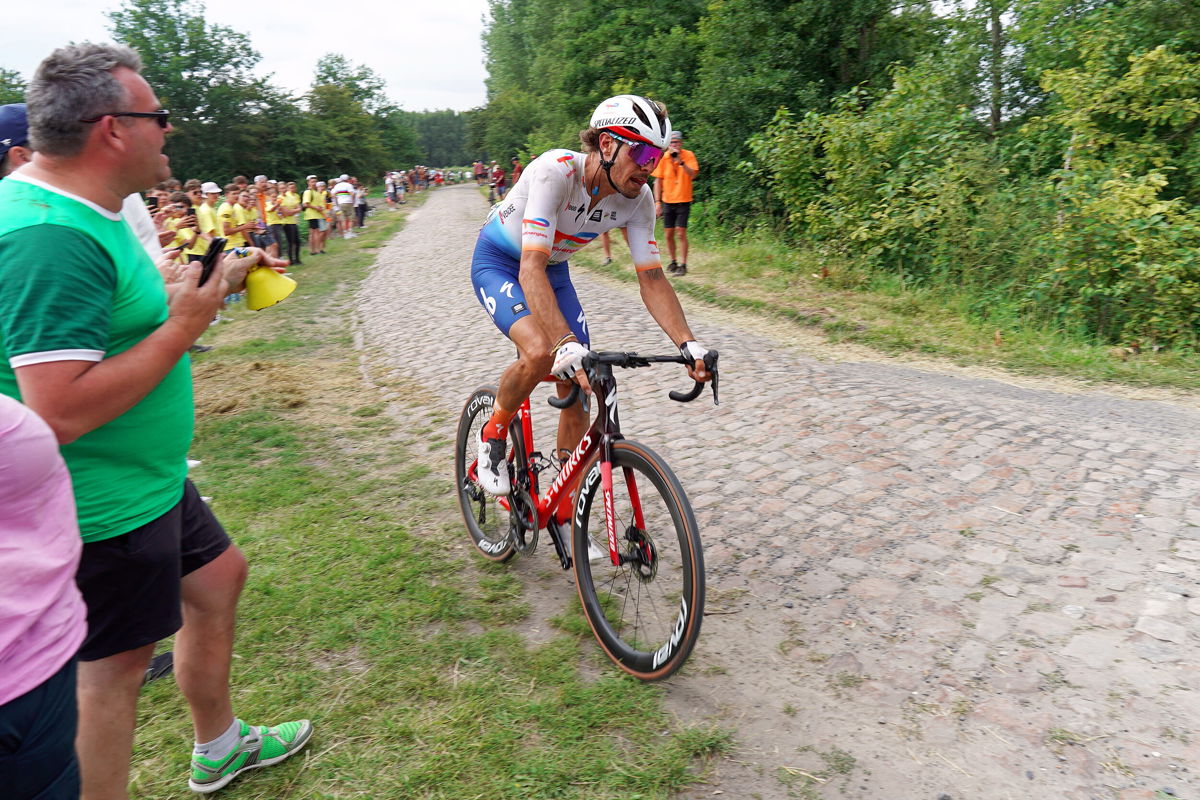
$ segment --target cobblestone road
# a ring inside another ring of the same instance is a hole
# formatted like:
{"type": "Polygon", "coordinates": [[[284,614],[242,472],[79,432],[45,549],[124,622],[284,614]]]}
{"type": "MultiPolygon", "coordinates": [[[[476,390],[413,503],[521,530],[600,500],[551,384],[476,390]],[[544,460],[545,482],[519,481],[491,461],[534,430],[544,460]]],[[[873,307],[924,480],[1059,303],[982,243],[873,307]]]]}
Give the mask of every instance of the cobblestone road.
{"type": "MultiPolygon", "coordinates": [[[[737,747],[689,797],[1027,798],[1109,798],[1200,797],[1200,673],[1195,669],[1200,615],[1200,414],[1159,404],[1031,390],[879,364],[822,362],[725,315],[685,301],[694,331],[722,353],[722,407],[704,401],[681,407],[664,396],[685,381],[671,369],[621,375],[622,422],[628,434],[658,450],[675,469],[693,501],[706,545],[710,613],[692,664],[669,685],[670,702],[685,722],[712,720],[737,731],[737,747]]],[[[405,377],[436,391],[453,417],[469,390],[497,375],[512,353],[472,296],[467,274],[472,240],[487,208],[472,186],[438,189],[389,245],[360,293],[359,326],[364,341],[405,377]]],[[[637,299],[636,289],[577,272],[574,278],[588,315],[594,348],[666,352],[670,347],[637,299]]]]}

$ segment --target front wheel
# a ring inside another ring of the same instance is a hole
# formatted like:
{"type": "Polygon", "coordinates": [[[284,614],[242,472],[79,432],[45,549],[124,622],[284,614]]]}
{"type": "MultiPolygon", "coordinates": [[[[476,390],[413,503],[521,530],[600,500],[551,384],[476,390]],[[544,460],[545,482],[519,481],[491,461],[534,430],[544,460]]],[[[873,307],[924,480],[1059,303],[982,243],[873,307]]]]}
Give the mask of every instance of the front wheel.
{"type": "Polygon", "coordinates": [[[622,563],[614,567],[609,554],[602,458],[599,454],[586,473],[575,508],[572,525],[574,561],[578,589],[585,616],[604,651],[620,668],[642,680],[659,680],[674,674],[688,658],[699,635],[703,613],[705,588],[702,548],[693,511],[675,475],[660,457],[644,445],[620,439],[612,444],[611,476],[613,505],[611,515],[622,563]]]}

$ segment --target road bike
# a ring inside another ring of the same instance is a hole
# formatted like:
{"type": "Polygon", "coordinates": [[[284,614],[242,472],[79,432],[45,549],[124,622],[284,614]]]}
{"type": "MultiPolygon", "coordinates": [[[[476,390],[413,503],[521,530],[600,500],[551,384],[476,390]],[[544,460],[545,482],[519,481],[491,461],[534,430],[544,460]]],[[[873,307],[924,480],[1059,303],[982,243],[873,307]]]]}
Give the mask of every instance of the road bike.
{"type": "MultiPolygon", "coordinates": [[[[545,456],[534,447],[531,405],[527,397],[510,425],[508,460],[512,491],[502,498],[486,494],[476,478],[477,433],[493,412],[495,389],[481,386],[468,399],[460,417],[456,439],[455,472],[459,502],[473,545],[488,559],[501,562],[534,552],[540,530],[546,527],[563,569],[573,569],[583,612],[603,651],[623,670],[644,681],[662,680],[676,672],[690,655],[699,634],[704,608],[705,582],[702,547],[693,511],[681,484],[663,459],[648,447],[624,438],[620,430],[614,367],[637,368],[659,363],[692,363],[681,355],[643,356],[633,352],[590,352],[583,361],[599,412],[573,452],[562,458],[545,456]],[[572,504],[570,539],[553,514],[562,503],[572,504]]],[[[710,372],[714,404],[718,402],[717,353],[711,350],[704,362],[710,372]]],[[[689,392],[669,391],[671,399],[684,403],[696,399],[704,389],[698,381],[689,392]]],[[[577,401],[580,391],[576,384],[567,398],[548,398],[551,405],[562,410],[577,401]]]]}

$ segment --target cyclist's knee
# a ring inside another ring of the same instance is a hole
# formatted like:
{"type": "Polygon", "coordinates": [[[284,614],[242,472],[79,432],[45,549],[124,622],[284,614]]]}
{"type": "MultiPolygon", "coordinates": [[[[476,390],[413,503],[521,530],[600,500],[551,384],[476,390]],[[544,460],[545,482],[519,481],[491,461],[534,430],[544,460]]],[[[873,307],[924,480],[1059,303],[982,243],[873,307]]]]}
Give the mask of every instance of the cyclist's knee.
{"type": "Polygon", "coordinates": [[[529,370],[540,376],[548,375],[553,365],[553,356],[546,351],[540,352],[530,352],[526,351],[521,354],[521,361],[525,362],[529,370]]]}

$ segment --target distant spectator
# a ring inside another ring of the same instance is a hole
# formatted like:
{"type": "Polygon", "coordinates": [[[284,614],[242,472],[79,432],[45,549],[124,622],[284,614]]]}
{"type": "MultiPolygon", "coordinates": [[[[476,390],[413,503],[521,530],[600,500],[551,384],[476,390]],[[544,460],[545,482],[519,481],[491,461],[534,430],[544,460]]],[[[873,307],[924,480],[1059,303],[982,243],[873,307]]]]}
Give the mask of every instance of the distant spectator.
{"type": "Polygon", "coordinates": [[[0,771],[6,800],[78,800],[80,791],[80,773],[75,751],[77,720],[75,655],[86,634],[86,608],[75,580],[82,548],[70,478],[53,431],[38,415],[10,397],[0,394],[0,576],[0,686],[0,771]]]}
{"type": "Polygon", "coordinates": [[[270,238],[270,245],[267,250],[272,256],[279,256],[280,248],[285,247],[284,218],[281,214],[281,196],[276,186],[268,186],[264,192],[261,204],[270,238]]]}
{"type": "Polygon", "coordinates": [[[191,246],[197,236],[194,226],[195,221],[190,212],[190,199],[186,193],[180,191],[171,193],[167,207],[164,228],[174,233],[174,238],[164,246],[166,250],[179,250],[180,254],[176,259],[181,263],[186,263],[183,253],[191,246]]]}
{"type": "Polygon", "coordinates": [[[503,199],[506,189],[506,171],[503,166],[493,161],[490,175],[491,183],[495,196],[496,200],[503,199]]]}
{"type": "Polygon", "coordinates": [[[352,178],[352,182],[355,184],[354,207],[357,227],[361,228],[365,227],[365,220],[368,208],[367,201],[368,189],[363,185],[358,183],[356,178],[352,178]]]}
{"type": "Polygon", "coordinates": [[[510,184],[511,186],[515,186],[518,181],[523,170],[523,166],[518,157],[513,157],[511,160],[512,168],[510,184]]]}
{"type": "Polygon", "coordinates": [[[325,209],[326,195],[323,182],[318,182],[314,174],[307,177],[308,187],[302,194],[302,206],[304,210],[303,216],[309,226],[309,238],[310,256],[324,253],[324,241],[327,230],[325,218],[325,209]]]}
{"type": "Polygon", "coordinates": [[[396,210],[396,197],[394,173],[390,171],[384,174],[384,182],[385,200],[388,206],[389,210],[396,210]]]}
{"type": "Polygon", "coordinates": [[[218,206],[217,213],[226,242],[225,251],[247,246],[247,242],[244,232],[248,230],[245,212],[240,206],[240,199],[243,191],[238,183],[230,183],[225,186],[225,201],[218,206]]]}
{"type": "MultiPolygon", "coordinates": [[[[300,257],[299,219],[303,209],[300,197],[297,193],[297,184],[293,181],[289,181],[280,197],[279,212],[283,220],[283,230],[286,241],[287,258],[290,265],[298,265],[302,263],[300,257]]],[[[284,248],[284,243],[280,241],[280,247],[284,248]]]]}
{"type": "Polygon", "coordinates": [[[348,239],[354,236],[351,230],[354,200],[354,188],[347,174],[342,174],[334,185],[331,191],[336,210],[339,216],[339,228],[343,239],[348,239]]]}
{"type": "Polygon", "coordinates": [[[408,187],[408,181],[406,173],[397,171],[394,175],[394,182],[397,200],[398,204],[405,204],[408,187]]]}
{"type": "Polygon", "coordinates": [[[662,217],[668,253],[671,259],[667,267],[669,272],[681,276],[686,274],[688,255],[687,222],[693,197],[692,182],[699,170],[694,152],[682,148],[683,140],[681,131],[672,131],[666,157],[662,158],[652,175],[655,179],[654,191],[657,215],[662,217]],[[676,237],[679,241],[679,258],[677,262],[676,237]]]}

